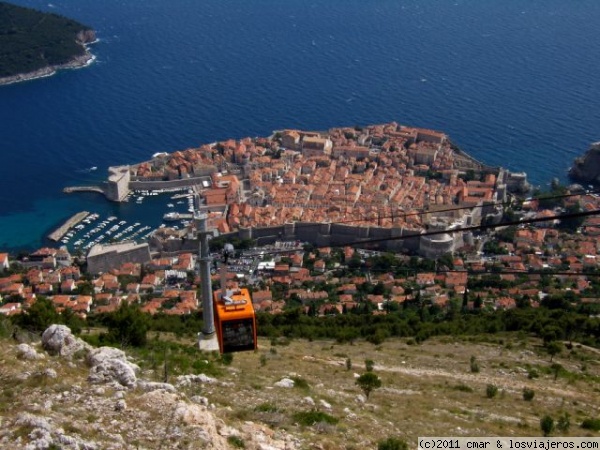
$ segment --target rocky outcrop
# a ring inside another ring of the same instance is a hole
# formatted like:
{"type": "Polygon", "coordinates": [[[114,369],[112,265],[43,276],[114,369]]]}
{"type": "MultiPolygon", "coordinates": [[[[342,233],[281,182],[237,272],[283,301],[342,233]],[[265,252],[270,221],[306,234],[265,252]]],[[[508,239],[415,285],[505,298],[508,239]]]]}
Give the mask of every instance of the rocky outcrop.
{"type": "Polygon", "coordinates": [[[122,386],[129,388],[135,387],[137,380],[136,374],[139,370],[138,366],[128,361],[125,353],[118,349],[110,347],[100,347],[90,351],[87,358],[87,363],[91,366],[88,381],[93,384],[110,383],[117,383],[122,386]]]}
{"type": "Polygon", "coordinates": [[[38,360],[45,359],[46,356],[42,353],[38,353],[34,348],[27,344],[23,343],[18,345],[17,350],[17,355],[20,359],[32,361],[38,360]]]}
{"type": "Polygon", "coordinates": [[[570,178],[577,181],[588,183],[596,183],[600,184],[600,141],[592,144],[584,155],[575,159],[572,167],[570,168],[568,173],[570,178]]]}
{"type": "Polygon", "coordinates": [[[86,30],[82,30],[78,33],[77,34],[77,42],[81,44],[89,44],[95,42],[97,39],[96,35],[94,31],[95,30],[87,29],[86,30]]]}
{"type": "Polygon", "coordinates": [[[58,355],[70,359],[80,351],[87,352],[90,348],[90,346],[82,340],[74,336],[69,328],[63,325],[58,325],[54,324],[45,330],[42,336],[42,346],[50,355],[58,355]]]}

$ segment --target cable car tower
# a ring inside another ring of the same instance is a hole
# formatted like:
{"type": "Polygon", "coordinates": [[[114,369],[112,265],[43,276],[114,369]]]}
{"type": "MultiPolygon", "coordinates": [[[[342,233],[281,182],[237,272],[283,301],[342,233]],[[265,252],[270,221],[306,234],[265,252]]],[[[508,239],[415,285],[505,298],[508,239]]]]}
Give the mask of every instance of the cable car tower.
{"type": "Polygon", "coordinates": [[[206,213],[195,211],[194,216],[199,244],[199,258],[201,286],[203,319],[203,329],[198,335],[198,342],[200,350],[211,351],[215,351],[219,350],[218,341],[215,332],[212,293],[212,287],[210,269],[211,259],[208,242],[208,236],[213,234],[208,229],[207,221],[208,217],[206,213]]]}
{"type": "Polygon", "coordinates": [[[198,334],[199,340],[199,346],[200,350],[213,351],[218,350],[222,353],[228,353],[240,351],[255,350],[257,346],[256,317],[248,289],[228,290],[226,285],[227,265],[229,259],[234,253],[234,247],[230,243],[225,244],[221,269],[221,289],[213,293],[210,272],[211,258],[208,245],[208,235],[213,233],[208,230],[206,214],[197,212],[194,216],[197,228],[200,250],[200,271],[203,313],[203,331],[198,334]]]}

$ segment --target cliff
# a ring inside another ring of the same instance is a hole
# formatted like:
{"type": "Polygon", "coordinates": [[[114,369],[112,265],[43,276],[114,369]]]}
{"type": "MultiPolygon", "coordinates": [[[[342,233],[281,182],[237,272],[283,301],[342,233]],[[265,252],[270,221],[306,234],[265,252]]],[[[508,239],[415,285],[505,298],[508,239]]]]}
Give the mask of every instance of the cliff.
{"type": "Polygon", "coordinates": [[[584,155],[575,159],[573,165],[569,170],[568,174],[570,178],[577,181],[589,183],[600,183],[600,141],[592,144],[584,155]]]}

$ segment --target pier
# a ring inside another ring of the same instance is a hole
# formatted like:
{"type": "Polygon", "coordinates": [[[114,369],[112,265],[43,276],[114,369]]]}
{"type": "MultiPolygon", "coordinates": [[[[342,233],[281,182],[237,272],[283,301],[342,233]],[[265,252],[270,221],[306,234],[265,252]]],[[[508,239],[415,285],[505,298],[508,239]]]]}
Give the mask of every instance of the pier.
{"type": "Polygon", "coordinates": [[[48,235],[48,238],[54,241],[58,241],[72,228],[80,222],[90,214],[86,211],[82,211],[74,215],[70,218],[62,225],[54,231],[48,235]]]}
{"type": "Polygon", "coordinates": [[[65,187],[63,190],[64,193],[83,192],[94,192],[102,194],[105,194],[105,190],[101,187],[97,186],[72,186],[70,187],[65,187]]]}

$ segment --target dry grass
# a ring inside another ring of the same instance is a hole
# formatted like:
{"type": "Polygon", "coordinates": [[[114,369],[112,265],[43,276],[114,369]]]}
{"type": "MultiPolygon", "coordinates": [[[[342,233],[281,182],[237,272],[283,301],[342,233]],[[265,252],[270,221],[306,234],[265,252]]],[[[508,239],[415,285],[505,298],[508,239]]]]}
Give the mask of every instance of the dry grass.
{"type": "MultiPolygon", "coordinates": [[[[278,430],[286,431],[302,438],[302,449],[375,449],[377,441],[393,436],[402,438],[412,447],[418,436],[541,436],[539,421],[547,413],[556,419],[565,412],[571,416],[571,429],[559,435],[589,435],[589,431],[578,428],[583,418],[600,418],[600,355],[597,350],[576,347],[570,352],[566,350],[553,360],[565,367],[555,382],[548,355],[543,350],[539,341],[507,335],[500,337],[462,340],[447,338],[431,339],[420,345],[408,345],[406,340],[390,340],[377,347],[365,342],[342,345],[327,341],[292,341],[287,345],[272,346],[269,341],[261,341],[259,351],[235,354],[232,364],[221,368],[220,384],[195,385],[184,390],[188,396],[201,395],[217,406],[214,412],[229,424],[241,430],[245,421],[261,423],[272,429],[276,439],[278,430]],[[365,372],[365,359],[374,360],[374,371],[383,381],[382,387],[374,391],[366,403],[356,401],[361,392],[355,382],[356,376],[365,372]],[[297,388],[274,387],[275,383],[285,377],[297,380],[297,388]],[[523,387],[535,390],[534,401],[523,401],[523,387]],[[326,418],[314,424],[300,424],[295,421],[305,417],[326,418]],[[498,395],[487,399],[486,387],[490,384],[498,386],[498,395]],[[480,372],[471,372],[471,356],[476,358],[480,372]],[[534,368],[540,376],[532,379],[527,376],[534,368]],[[299,415],[315,411],[328,414],[299,415]],[[348,358],[353,368],[347,370],[348,358]]],[[[118,418],[130,418],[134,425],[129,435],[148,448],[158,448],[157,435],[143,432],[146,423],[161,423],[169,429],[171,409],[153,403],[148,396],[136,391],[126,391],[127,410],[121,413],[114,412],[114,392],[107,387],[104,394],[94,394],[94,402],[87,401],[91,388],[86,381],[88,369],[82,362],[71,364],[54,357],[32,362],[16,359],[14,346],[0,346],[0,418],[10,421],[19,411],[30,411],[39,415],[54,414],[56,423],[73,435],[102,440],[106,429],[125,434],[114,422],[118,418]],[[46,378],[36,375],[21,377],[24,372],[37,373],[49,367],[56,370],[58,378],[46,378]],[[57,401],[57,395],[69,390],[69,402],[57,401]],[[52,405],[44,406],[44,398],[55,398],[52,405]],[[99,402],[105,406],[101,413],[97,408],[99,402]]],[[[199,354],[191,357],[202,359],[207,356],[199,354]]]]}
{"type": "Polygon", "coordinates": [[[292,341],[289,345],[272,347],[268,341],[260,342],[260,351],[235,354],[233,363],[222,380],[235,382],[235,389],[212,385],[203,392],[215,405],[225,407],[223,414],[227,420],[252,420],[305,436],[307,442],[319,442],[323,448],[375,448],[377,441],[390,436],[399,436],[412,445],[418,436],[512,436],[541,435],[539,419],[547,413],[557,418],[566,411],[571,417],[571,430],[561,435],[583,435],[579,425],[585,417],[598,417],[600,413],[600,366],[597,352],[576,347],[574,354],[567,351],[554,360],[565,368],[556,381],[549,370],[550,364],[538,341],[518,339],[513,335],[487,342],[474,340],[432,339],[420,345],[407,345],[406,340],[390,340],[377,347],[365,342],[341,345],[323,341],[292,341]],[[375,372],[383,381],[382,387],[372,393],[370,399],[364,404],[356,400],[361,392],[355,382],[356,375],[365,372],[365,358],[375,361],[375,372]],[[295,413],[313,409],[323,411],[341,420],[337,425],[323,424],[307,427],[295,424],[292,418],[295,413]],[[308,382],[308,389],[273,387],[283,377],[298,377],[308,382]],[[522,393],[524,387],[535,390],[535,399],[530,402],[524,401],[522,393]],[[486,387],[489,383],[498,387],[498,396],[486,398],[486,387]],[[470,356],[475,356],[480,368],[479,373],[471,373],[470,356]],[[540,374],[539,378],[530,379],[527,372],[535,367],[540,374]],[[302,401],[308,395],[315,401],[314,407],[302,401]],[[320,404],[321,399],[332,405],[328,411],[320,404]],[[348,357],[352,363],[352,370],[345,369],[348,357]]]}

